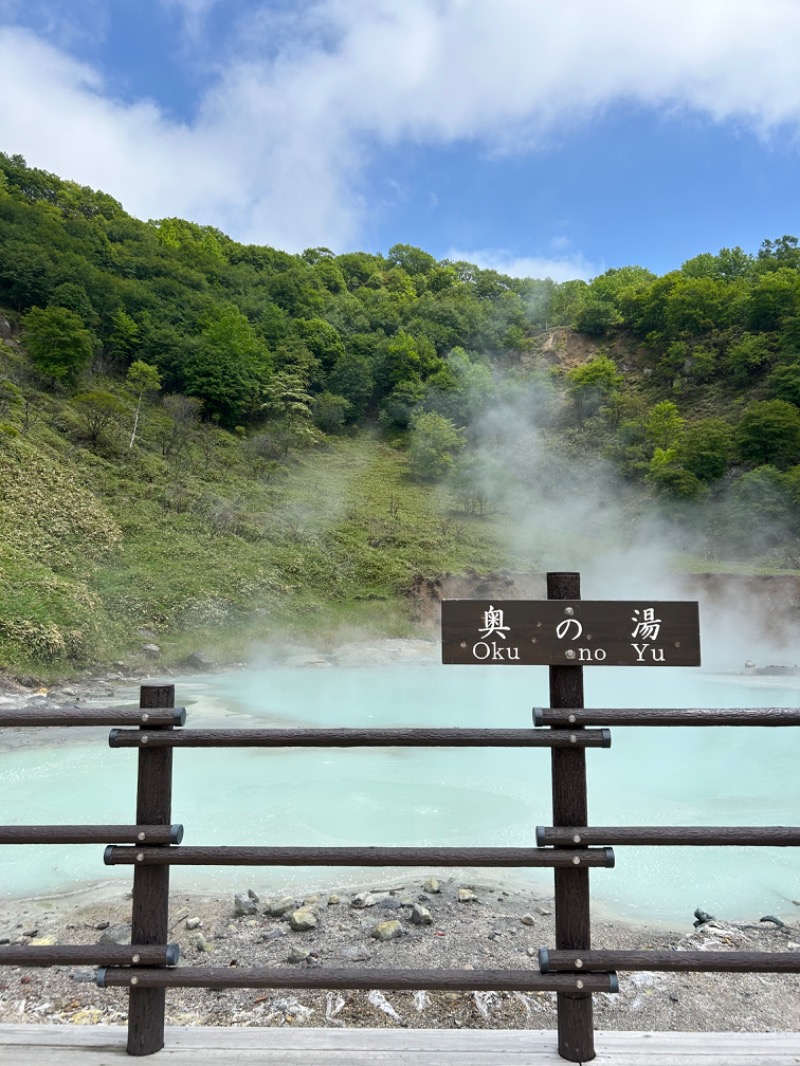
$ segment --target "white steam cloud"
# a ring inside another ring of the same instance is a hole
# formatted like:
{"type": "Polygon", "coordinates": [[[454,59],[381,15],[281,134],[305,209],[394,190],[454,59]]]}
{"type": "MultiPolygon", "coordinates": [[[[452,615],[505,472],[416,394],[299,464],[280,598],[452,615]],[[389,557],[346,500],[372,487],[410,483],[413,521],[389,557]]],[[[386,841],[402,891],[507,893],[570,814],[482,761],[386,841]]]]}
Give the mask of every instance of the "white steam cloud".
{"type": "MultiPolygon", "coordinates": [[[[716,553],[715,532],[729,517],[728,500],[660,503],[647,498],[642,486],[623,479],[612,462],[602,457],[601,450],[577,439],[568,405],[543,375],[510,386],[508,379],[498,384],[499,399],[467,428],[470,445],[466,480],[457,467],[450,484],[455,505],[479,514],[497,515],[496,528],[505,530],[511,556],[523,564],[511,596],[540,599],[545,591],[528,574],[561,571],[580,571],[584,599],[698,600],[700,604],[704,667],[739,674],[749,659],[759,667],[800,665],[796,650],[796,612],[800,586],[792,578],[778,579],[684,572],[687,563],[700,570],[716,553]]],[[[739,555],[754,557],[764,552],[756,528],[739,555]]],[[[736,558],[729,565],[736,571],[736,558]]]]}

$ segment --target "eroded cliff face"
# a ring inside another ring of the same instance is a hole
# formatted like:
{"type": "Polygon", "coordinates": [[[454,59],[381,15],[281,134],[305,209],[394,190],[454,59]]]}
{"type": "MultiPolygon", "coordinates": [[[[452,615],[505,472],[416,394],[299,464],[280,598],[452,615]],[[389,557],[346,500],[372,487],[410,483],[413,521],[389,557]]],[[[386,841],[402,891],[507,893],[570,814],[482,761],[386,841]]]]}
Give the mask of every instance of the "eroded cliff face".
{"type": "Polygon", "coordinates": [[[718,646],[727,642],[732,652],[739,653],[741,669],[781,672],[774,667],[785,669],[800,667],[800,578],[789,575],[748,575],[698,574],[680,576],[682,595],[686,598],[696,599],[700,602],[701,633],[709,647],[719,655],[724,650],[718,646]]]}
{"type": "Polygon", "coordinates": [[[412,616],[415,622],[431,630],[438,629],[441,621],[441,600],[446,599],[537,599],[546,598],[545,576],[535,574],[514,574],[504,570],[481,574],[472,569],[461,575],[446,574],[430,578],[418,574],[413,580],[408,592],[412,607],[412,616]]]}
{"type": "MultiPolygon", "coordinates": [[[[684,599],[699,601],[704,665],[727,670],[789,672],[800,665],[800,577],[776,575],[676,574],[669,577],[670,594],[658,593],[653,599],[684,599]]],[[[515,573],[500,570],[487,573],[469,571],[459,575],[444,574],[431,578],[417,575],[409,591],[415,620],[435,637],[440,629],[442,599],[510,600],[546,598],[546,575],[542,573],[515,573]]],[[[627,590],[619,599],[635,599],[627,590]]],[[[584,588],[585,599],[592,595],[584,588]]],[[[605,595],[596,598],[615,598],[605,595]]]]}

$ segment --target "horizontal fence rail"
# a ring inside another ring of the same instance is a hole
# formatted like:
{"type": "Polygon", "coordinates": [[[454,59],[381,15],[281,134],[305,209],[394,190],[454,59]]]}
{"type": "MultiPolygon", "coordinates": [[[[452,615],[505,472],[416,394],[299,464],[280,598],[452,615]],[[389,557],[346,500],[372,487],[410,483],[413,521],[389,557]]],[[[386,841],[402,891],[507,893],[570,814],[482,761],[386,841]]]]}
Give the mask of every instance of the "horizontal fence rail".
{"type": "Polygon", "coordinates": [[[534,725],[559,727],[582,726],[729,726],[800,726],[800,708],[744,708],[738,709],[698,708],[661,708],[657,709],[637,708],[594,709],[578,708],[548,708],[534,707],[532,711],[534,725]]]}
{"type": "Polygon", "coordinates": [[[104,864],[146,866],[150,865],[299,866],[415,866],[524,867],[548,868],[559,867],[614,867],[615,859],[612,849],[474,848],[462,847],[442,848],[390,847],[269,847],[201,846],[166,848],[151,848],[121,847],[110,845],[104,852],[104,864]]]}
{"type": "Polygon", "coordinates": [[[31,967],[74,965],[104,966],[177,966],[180,956],[179,945],[100,945],[50,945],[46,946],[30,945],[0,946],[0,965],[31,967]]]}
{"type": "Polygon", "coordinates": [[[96,825],[20,826],[0,826],[0,844],[106,844],[110,842],[125,844],[179,845],[182,841],[184,829],[183,825],[96,825]]]}
{"type": "Polygon", "coordinates": [[[544,974],[569,971],[604,972],[608,970],[691,972],[753,972],[800,973],[800,951],[773,952],[695,951],[659,951],[655,950],[633,951],[597,950],[577,951],[553,950],[542,948],[539,952],[540,971],[544,974]]]}
{"type": "Polygon", "coordinates": [[[800,827],[732,827],[720,826],[698,827],[618,827],[551,827],[537,826],[535,839],[540,847],[551,846],[563,847],[601,845],[684,846],[800,846],[800,827]]]}
{"type": "Polygon", "coordinates": [[[0,712],[0,728],[42,727],[109,726],[139,725],[156,726],[184,726],[186,719],[186,708],[152,709],[120,709],[68,708],[56,711],[24,708],[20,709],[3,708],[0,712]]]}
{"type": "Polygon", "coordinates": [[[617,975],[594,973],[584,975],[546,974],[531,970],[515,970],[381,969],[322,968],[299,970],[295,967],[179,967],[171,971],[141,969],[121,970],[101,969],[95,978],[100,987],[179,988],[259,988],[397,990],[490,991],[617,992],[617,975]]]}
{"type": "Polygon", "coordinates": [[[129,989],[128,1052],[147,1056],[164,1046],[165,990],[172,988],[256,988],[553,992],[558,994],[558,1048],[564,1059],[587,1062],[593,1055],[592,994],[618,992],[617,971],[800,973],[800,952],[592,950],[589,914],[589,869],[615,866],[614,846],[800,846],[800,826],[590,826],[586,798],[585,748],[609,748],[612,726],[799,726],[800,708],[584,709],[581,666],[551,666],[551,708],[533,708],[534,729],[419,728],[357,729],[175,729],[185,725],[186,709],[174,707],[173,685],[142,685],[139,709],[53,709],[5,708],[0,713],[0,728],[110,726],[109,747],[138,749],[139,768],[135,825],[0,825],[0,844],[105,844],[105,864],[133,866],[132,945],[0,945],[0,965],[27,967],[97,965],[97,985],[129,989]],[[179,966],[179,946],[168,943],[169,870],[175,866],[477,867],[554,868],[556,947],[539,950],[539,969],[488,970],[179,966]],[[310,847],[182,846],[183,825],[172,824],[172,761],[174,748],[232,748],[491,747],[551,749],[554,825],[536,827],[536,847],[310,847]]]}
{"type": "Polygon", "coordinates": [[[497,747],[528,748],[611,747],[611,735],[609,729],[546,732],[534,729],[454,729],[440,728],[406,729],[325,729],[228,729],[190,730],[176,733],[113,729],[108,737],[111,748],[170,747],[204,748],[211,747],[445,747],[497,747]]]}

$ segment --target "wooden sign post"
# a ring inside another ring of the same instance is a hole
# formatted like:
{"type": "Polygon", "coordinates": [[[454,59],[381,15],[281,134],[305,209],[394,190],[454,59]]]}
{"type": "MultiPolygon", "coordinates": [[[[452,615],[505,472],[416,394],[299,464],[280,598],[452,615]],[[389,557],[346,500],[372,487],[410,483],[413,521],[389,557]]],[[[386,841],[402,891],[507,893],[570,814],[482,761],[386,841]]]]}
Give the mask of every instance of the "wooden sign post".
{"type": "MultiPolygon", "coordinates": [[[[131,943],[144,945],[166,945],[169,933],[169,865],[142,865],[135,868],[133,882],[131,943]]],[[[172,747],[140,747],[138,754],[137,814],[137,824],[170,825],[172,797],[172,747]]],[[[132,980],[129,995],[129,1010],[127,1052],[132,1056],[143,1056],[155,1053],[164,1047],[165,1011],[165,988],[137,988],[132,980]]],[[[143,684],[140,690],[140,709],[146,710],[175,708],[174,685],[143,684]]],[[[146,724],[139,731],[172,730],[172,726],[146,724]]]]}
{"type": "MultiPolygon", "coordinates": [[[[563,869],[561,878],[554,869],[555,947],[569,944],[571,949],[589,949],[591,944],[590,893],[588,869],[563,869]]],[[[553,826],[589,825],[585,749],[566,749],[558,753],[551,751],[553,826]]],[[[568,1061],[581,1062],[595,1057],[592,995],[568,996],[562,993],[557,996],[558,1053],[568,1061]]],[[[583,670],[580,665],[550,665],[549,673],[550,705],[556,707],[584,707],[583,670]]],[[[547,573],[547,593],[550,600],[580,600],[580,575],[576,573],[547,573]]]]}
{"type": "MultiPolygon", "coordinates": [[[[442,601],[442,662],[450,665],[549,665],[550,704],[551,708],[584,708],[583,666],[700,666],[698,603],[666,601],[581,601],[579,573],[547,573],[547,601],[442,601]]],[[[586,951],[591,948],[589,870],[578,868],[555,868],[555,937],[557,949],[586,951]]],[[[583,747],[551,750],[553,826],[589,826],[585,751],[583,747]]],[[[592,995],[589,991],[557,994],[559,1054],[570,1062],[586,1062],[595,1057],[592,995]]]]}

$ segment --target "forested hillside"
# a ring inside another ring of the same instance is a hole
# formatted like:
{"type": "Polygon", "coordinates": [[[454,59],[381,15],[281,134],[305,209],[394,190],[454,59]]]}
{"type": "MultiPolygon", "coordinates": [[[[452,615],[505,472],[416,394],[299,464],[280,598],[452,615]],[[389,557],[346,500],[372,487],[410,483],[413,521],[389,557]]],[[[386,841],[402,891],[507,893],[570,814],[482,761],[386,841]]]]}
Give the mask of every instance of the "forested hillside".
{"type": "Polygon", "coordinates": [[[588,283],[513,278],[463,262],[438,261],[421,249],[397,244],[385,255],[310,249],[300,255],[237,243],[217,230],[176,219],[138,222],[114,200],[0,154],[0,572],[0,653],[9,667],[56,670],[130,654],[151,633],[175,661],[201,639],[239,647],[244,625],[254,637],[275,629],[361,622],[402,628],[408,615],[401,601],[416,575],[433,576],[440,570],[545,565],[550,543],[636,541],[637,528],[657,518],[664,535],[696,565],[795,567],[800,551],[800,249],[794,237],[765,242],[755,257],[736,249],[699,255],[663,278],[636,266],[610,270],[588,283]]]}

